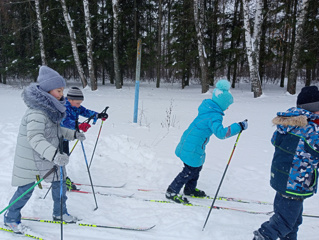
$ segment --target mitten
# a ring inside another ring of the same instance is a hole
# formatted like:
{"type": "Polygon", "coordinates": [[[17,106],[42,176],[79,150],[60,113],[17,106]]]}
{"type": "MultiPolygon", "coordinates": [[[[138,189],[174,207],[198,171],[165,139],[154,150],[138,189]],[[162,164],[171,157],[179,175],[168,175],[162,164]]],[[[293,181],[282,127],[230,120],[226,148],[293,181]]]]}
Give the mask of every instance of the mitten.
{"type": "Polygon", "coordinates": [[[79,124],[79,129],[83,131],[84,132],[85,132],[92,126],[88,123],[84,122],[84,123],[79,124]]]}
{"type": "Polygon", "coordinates": [[[248,120],[247,119],[243,121],[238,123],[240,126],[242,131],[247,129],[248,127],[248,120]]]}
{"type": "Polygon", "coordinates": [[[108,118],[108,114],[103,112],[98,114],[98,118],[101,118],[102,121],[104,121],[108,118]]]}
{"type": "Polygon", "coordinates": [[[69,160],[69,156],[67,154],[63,153],[62,153],[57,152],[53,160],[54,163],[59,166],[63,166],[68,164],[69,160]]]}
{"type": "Polygon", "coordinates": [[[81,141],[84,141],[86,138],[84,134],[80,132],[76,131],[75,134],[75,139],[77,139],[81,141]]]}

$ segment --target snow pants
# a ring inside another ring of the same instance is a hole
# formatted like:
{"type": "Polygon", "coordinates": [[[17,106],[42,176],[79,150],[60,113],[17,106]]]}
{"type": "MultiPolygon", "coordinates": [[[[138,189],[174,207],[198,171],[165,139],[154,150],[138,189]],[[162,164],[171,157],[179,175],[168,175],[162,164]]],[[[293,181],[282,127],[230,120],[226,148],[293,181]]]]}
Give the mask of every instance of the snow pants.
{"type": "Polygon", "coordinates": [[[199,176],[201,169],[202,171],[202,166],[198,167],[192,167],[184,163],[184,167],[182,171],[177,176],[169,186],[168,189],[169,189],[173,192],[178,194],[183,186],[185,185],[185,189],[186,188],[190,190],[195,190],[199,176]]]}
{"type": "Polygon", "coordinates": [[[291,199],[284,197],[277,192],[274,202],[274,210],[275,214],[266,222],[262,224],[258,231],[268,240],[275,240],[279,238],[282,240],[297,240],[297,236],[298,228],[302,223],[303,200],[299,200],[291,199]]]}
{"type": "MultiPolygon", "coordinates": [[[[31,190],[21,198],[9,208],[6,212],[4,216],[4,222],[20,222],[21,220],[21,210],[26,204],[32,195],[34,188],[31,190]]],[[[60,216],[61,212],[60,191],[60,181],[55,181],[53,182],[52,183],[52,196],[54,204],[53,205],[53,215],[58,216],[60,216]]],[[[23,186],[19,186],[10,201],[9,205],[19,197],[26,191],[34,185],[34,182],[23,186]]],[[[67,198],[66,193],[66,185],[64,180],[63,184],[62,199],[63,199],[62,206],[62,212],[63,214],[67,213],[66,202],[67,198]]]]}

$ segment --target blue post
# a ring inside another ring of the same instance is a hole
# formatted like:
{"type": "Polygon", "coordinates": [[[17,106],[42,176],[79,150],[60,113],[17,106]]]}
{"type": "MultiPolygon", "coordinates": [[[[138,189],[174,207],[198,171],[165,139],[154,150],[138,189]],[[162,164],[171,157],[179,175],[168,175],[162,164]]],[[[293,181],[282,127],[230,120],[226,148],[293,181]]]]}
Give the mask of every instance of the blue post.
{"type": "Polygon", "coordinates": [[[136,123],[137,123],[138,108],[139,92],[140,76],[141,58],[141,39],[138,39],[137,52],[137,57],[136,70],[136,74],[135,91],[135,96],[134,109],[134,113],[133,122],[136,123]]]}

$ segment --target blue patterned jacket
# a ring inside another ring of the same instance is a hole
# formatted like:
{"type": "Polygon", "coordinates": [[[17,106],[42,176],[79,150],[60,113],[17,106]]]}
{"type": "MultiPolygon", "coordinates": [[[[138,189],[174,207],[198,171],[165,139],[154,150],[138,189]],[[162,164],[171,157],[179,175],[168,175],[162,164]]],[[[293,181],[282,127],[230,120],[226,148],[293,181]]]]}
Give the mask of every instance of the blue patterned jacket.
{"type": "Polygon", "coordinates": [[[271,171],[271,178],[270,183],[273,188],[280,193],[288,196],[300,198],[306,198],[312,196],[317,191],[317,176],[319,156],[319,126],[312,121],[319,119],[319,115],[313,113],[303,109],[297,108],[291,108],[284,112],[277,113],[277,117],[273,118],[273,123],[277,126],[277,130],[275,131],[271,140],[272,143],[275,147],[275,151],[272,162],[271,171]]]}
{"type": "Polygon", "coordinates": [[[214,134],[217,138],[221,139],[225,139],[235,135],[241,131],[241,127],[238,123],[234,123],[229,126],[224,128],[222,124],[224,113],[221,109],[215,102],[210,99],[205,99],[201,104],[198,109],[198,115],[193,121],[188,128],[183,134],[179,143],[174,153],[186,164],[192,167],[199,167],[203,165],[206,156],[205,151],[206,146],[209,141],[211,135],[214,134]]]}
{"type": "Polygon", "coordinates": [[[61,121],[61,126],[67,128],[75,130],[76,120],[78,120],[79,116],[82,116],[88,118],[94,115],[93,119],[93,124],[95,124],[97,120],[97,115],[98,113],[94,111],[86,109],[85,107],[81,106],[79,108],[71,106],[71,105],[67,98],[66,97],[66,101],[65,105],[66,109],[66,114],[65,118],[61,121]]]}

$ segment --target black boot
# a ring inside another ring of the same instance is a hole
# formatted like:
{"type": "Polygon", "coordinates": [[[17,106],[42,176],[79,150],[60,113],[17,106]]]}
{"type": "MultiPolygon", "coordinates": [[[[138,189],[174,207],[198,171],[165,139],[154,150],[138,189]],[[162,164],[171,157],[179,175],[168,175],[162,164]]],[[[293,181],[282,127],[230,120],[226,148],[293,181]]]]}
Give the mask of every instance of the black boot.
{"type": "Polygon", "coordinates": [[[193,190],[192,190],[188,188],[184,188],[184,195],[195,197],[197,197],[202,198],[207,197],[207,196],[204,191],[200,190],[196,188],[193,190]]]}
{"type": "Polygon", "coordinates": [[[165,195],[167,199],[173,200],[173,201],[177,203],[188,204],[189,202],[187,198],[183,197],[181,196],[183,195],[180,195],[174,192],[170,189],[167,189],[167,191],[165,195]]]}

